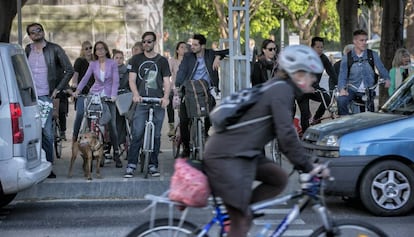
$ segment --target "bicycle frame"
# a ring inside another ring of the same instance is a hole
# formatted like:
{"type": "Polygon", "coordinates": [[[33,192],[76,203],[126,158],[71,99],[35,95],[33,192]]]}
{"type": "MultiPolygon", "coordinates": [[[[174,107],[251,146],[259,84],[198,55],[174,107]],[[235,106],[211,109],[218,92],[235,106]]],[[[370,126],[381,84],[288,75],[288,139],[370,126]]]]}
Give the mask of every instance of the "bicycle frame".
{"type": "Polygon", "coordinates": [[[144,138],[141,152],[143,152],[143,158],[141,155],[141,170],[144,174],[144,178],[148,178],[148,168],[150,156],[151,153],[154,152],[155,132],[155,125],[153,121],[154,113],[154,106],[161,103],[161,99],[160,98],[150,97],[143,97],[143,99],[142,104],[149,105],[149,109],[148,118],[145,123],[144,138]]]}
{"type": "Polygon", "coordinates": [[[339,91],[336,85],[334,89],[332,92],[331,100],[329,104],[329,106],[327,103],[324,98],[323,93],[327,93],[326,92],[321,90],[317,90],[315,91],[321,94],[322,102],[325,108],[329,113],[329,116],[325,116],[319,119],[318,121],[322,121],[322,120],[330,118],[330,119],[334,119],[339,117],[338,115],[338,111],[337,98],[339,95],[339,91]]]}
{"type": "MultiPolygon", "coordinates": [[[[374,100],[375,98],[375,89],[376,89],[378,85],[386,83],[384,79],[379,79],[377,83],[370,87],[365,88],[364,92],[357,92],[359,95],[356,96],[360,96],[360,100],[358,101],[354,98],[351,102],[351,107],[350,109],[353,114],[356,113],[364,112],[369,111],[374,112],[375,110],[374,100]]],[[[354,88],[352,89],[358,90],[358,88],[357,88],[351,84],[348,84],[348,86],[354,88]]]]}
{"type": "MultiPolygon", "coordinates": [[[[375,226],[362,221],[348,220],[337,220],[333,219],[325,205],[323,193],[323,179],[309,174],[299,174],[300,179],[301,189],[286,195],[265,200],[251,205],[250,207],[254,218],[265,215],[264,209],[276,205],[282,204],[294,199],[298,199],[276,228],[270,232],[270,223],[266,223],[265,227],[259,229],[260,236],[264,236],[279,237],[283,235],[290,225],[312,201],[313,210],[320,218],[322,225],[312,231],[311,236],[374,236],[387,237],[388,235],[375,226]]],[[[193,236],[202,237],[206,236],[215,224],[219,224],[220,230],[220,236],[226,233],[225,222],[227,217],[227,213],[221,211],[221,204],[213,197],[214,204],[209,206],[214,206],[214,216],[201,229],[195,224],[186,220],[188,209],[183,204],[172,201],[168,199],[168,190],[161,196],[145,195],[145,199],[152,200],[152,203],[142,211],[151,210],[151,218],[149,222],[144,223],[132,231],[128,236],[154,236],[150,234],[159,234],[155,236],[164,236],[169,233],[169,236],[184,236],[182,234],[193,236]],[[156,211],[156,207],[158,203],[169,204],[169,209],[168,220],[164,218],[159,218],[155,219],[156,211]],[[180,210],[184,210],[178,220],[173,213],[175,205],[180,210]],[[164,233],[160,235],[159,232],[164,233]]]]}

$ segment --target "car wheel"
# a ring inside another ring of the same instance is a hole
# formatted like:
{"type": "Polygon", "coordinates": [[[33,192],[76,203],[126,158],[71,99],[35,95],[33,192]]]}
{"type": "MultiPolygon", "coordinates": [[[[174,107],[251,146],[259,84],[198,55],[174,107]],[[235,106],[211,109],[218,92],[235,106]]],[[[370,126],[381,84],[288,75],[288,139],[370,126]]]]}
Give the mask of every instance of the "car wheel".
{"type": "Polygon", "coordinates": [[[15,194],[0,194],[0,207],[3,207],[7,205],[11,202],[12,202],[15,197],[16,197],[17,193],[13,193],[15,194]]]}
{"type": "Polygon", "coordinates": [[[380,216],[392,216],[403,215],[412,209],[414,205],[414,171],[404,164],[397,161],[384,161],[373,166],[366,172],[362,179],[360,187],[360,197],[362,202],[367,209],[374,214],[380,216]]]}

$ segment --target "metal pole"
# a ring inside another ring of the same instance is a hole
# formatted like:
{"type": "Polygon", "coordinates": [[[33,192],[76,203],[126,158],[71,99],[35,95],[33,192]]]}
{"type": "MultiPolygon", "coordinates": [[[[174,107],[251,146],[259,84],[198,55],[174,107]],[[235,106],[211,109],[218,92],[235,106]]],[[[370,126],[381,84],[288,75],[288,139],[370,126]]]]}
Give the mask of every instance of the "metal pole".
{"type": "Polygon", "coordinates": [[[17,0],[17,7],[18,23],[18,45],[19,43],[22,47],[22,22],[21,11],[21,7],[22,5],[21,0],[17,0]]]}
{"type": "Polygon", "coordinates": [[[283,49],[284,47],[284,37],[285,33],[284,24],[284,18],[282,18],[281,21],[281,28],[280,32],[281,40],[281,47],[279,48],[283,49]]]}

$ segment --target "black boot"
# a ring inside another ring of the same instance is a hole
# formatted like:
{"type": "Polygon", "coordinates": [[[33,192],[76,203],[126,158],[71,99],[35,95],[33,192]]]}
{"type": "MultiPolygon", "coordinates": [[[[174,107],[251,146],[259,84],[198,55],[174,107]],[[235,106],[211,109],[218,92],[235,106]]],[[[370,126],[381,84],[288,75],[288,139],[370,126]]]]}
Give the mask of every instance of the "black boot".
{"type": "Polygon", "coordinates": [[[114,152],[114,158],[113,158],[115,162],[115,167],[118,168],[122,168],[123,164],[122,166],[122,161],[120,159],[120,155],[119,150],[118,152],[114,152]]]}

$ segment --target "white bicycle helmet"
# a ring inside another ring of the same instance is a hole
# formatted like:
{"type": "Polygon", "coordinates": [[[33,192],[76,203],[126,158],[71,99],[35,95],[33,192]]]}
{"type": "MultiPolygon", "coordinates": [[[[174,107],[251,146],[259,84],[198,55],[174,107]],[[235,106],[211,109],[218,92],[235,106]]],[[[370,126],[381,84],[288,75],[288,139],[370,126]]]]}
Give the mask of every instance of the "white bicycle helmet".
{"type": "Polygon", "coordinates": [[[294,46],[289,46],[283,49],[279,56],[278,60],[280,68],[284,70],[289,74],[299,71],[304,71],[314,73],[323,73],[324,67],[320,59],[320,57],[311,47],[303,45],[292,45],[294,46]]]}

